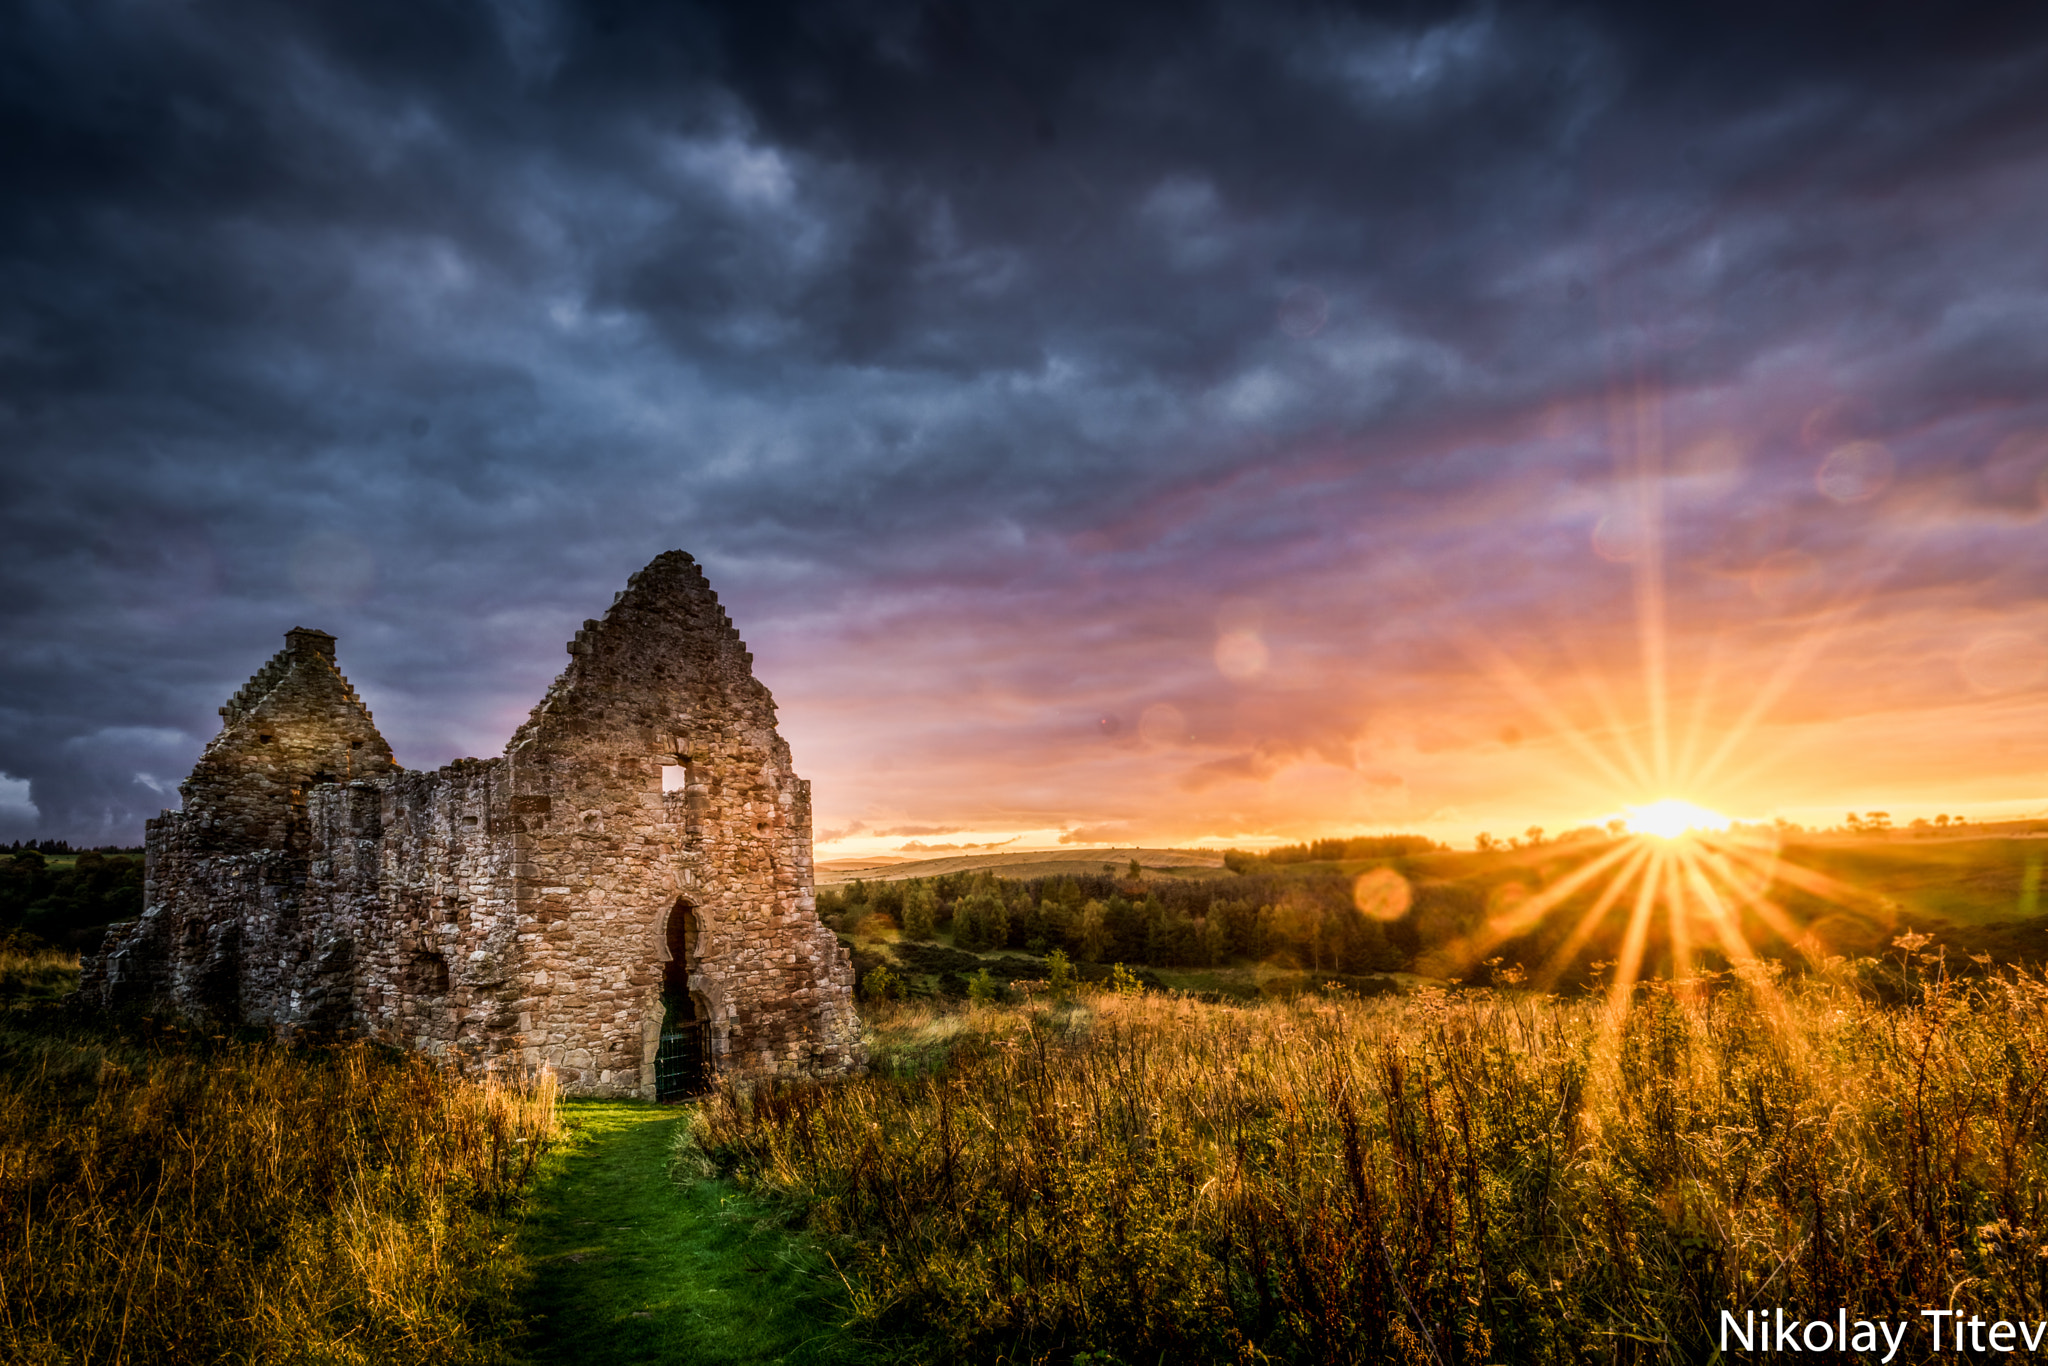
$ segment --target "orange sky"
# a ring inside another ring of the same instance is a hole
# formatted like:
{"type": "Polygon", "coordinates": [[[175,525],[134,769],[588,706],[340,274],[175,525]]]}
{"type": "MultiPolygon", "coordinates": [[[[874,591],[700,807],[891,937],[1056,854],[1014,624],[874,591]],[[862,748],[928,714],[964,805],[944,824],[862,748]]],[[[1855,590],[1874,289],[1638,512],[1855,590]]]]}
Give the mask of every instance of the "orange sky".
{"type": "MultiPolygon", "coordinates": [[[[1739,818],[1838,824],[1849,810],[1988,818],[2048,812],[2048,611],[2024,586],[2039,557],[2048,438],[2026,433],[2036,487],[1992,499],[1984,465],[1938,458],[1953,429],[1922,433],[1902,452],[1831,429],[1825,403],[1799,415],[1798,435],[1721,425],[1687,431],[1675,404],[1632,397],[1611,412],[1559,413],[1488,441],[1499,478],[1433,491],[1389,517],[1383,494],[1335,470],[1292,509],[1294,540],[1265,545],[1252,573],[1240,556],[1211,584],[1185,544],[1230,530],[1233,490],[1200,489],[1132,519],[1124,540],[1039,545],[1037,582],[968,587],[907,583],[857,615],[777,623],[777,638],[824,640],[829,670],[779,649],[762,662],[815,795],[820,857],[1066,843],[1244,846],[1333,834],[1403,830],[1454,841],[1593,823],[1632,805],[1676,795],[1739,818]],[[1608,438],[1618,425],[1635,437],[1603,478],[1574,477],[1556,452],[1608,438]]],[[[1416,454],[1418,465],[1454,466],[1457,450],[1416,454]]]]}

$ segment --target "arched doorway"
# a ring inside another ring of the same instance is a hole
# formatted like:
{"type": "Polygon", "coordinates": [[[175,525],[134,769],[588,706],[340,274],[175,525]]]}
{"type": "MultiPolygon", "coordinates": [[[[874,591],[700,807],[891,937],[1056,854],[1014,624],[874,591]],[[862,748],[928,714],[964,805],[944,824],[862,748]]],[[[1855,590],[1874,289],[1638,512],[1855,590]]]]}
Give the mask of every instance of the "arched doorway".
{"type": "Polygon", "coordinates": [[[655,1062],[655,1097],[659,1102],[679,1099],[707,1091],[711,1082],[709,1010],[702,997],[689,991],[688,978],[697,948],[697,918],[688,903],[678,900],[669,915],[665,931],[666,960],[663,965],[661,1004],[663,1016],[655,1062]]]}

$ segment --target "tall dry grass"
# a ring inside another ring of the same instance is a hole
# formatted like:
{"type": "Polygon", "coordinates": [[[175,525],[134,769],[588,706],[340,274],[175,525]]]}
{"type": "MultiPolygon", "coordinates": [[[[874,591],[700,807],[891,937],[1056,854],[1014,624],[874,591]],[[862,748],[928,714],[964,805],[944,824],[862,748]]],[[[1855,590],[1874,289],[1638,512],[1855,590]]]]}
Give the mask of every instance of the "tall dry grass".
{"type": "Polygon", "coordinates": [[[699,1117],[696,1141],[723,1168],[799,1207],[848,1272],[862,1317],[931,1336],[951,1359],[1064,1361],[1084,1348],[1142,1361],[1703,1361],[1722,1307],[1912,1317],[1920,1308],[1967,1304],[2013,1318],[2048,1318],[2047,984],[2022,975],[1965,987],[1936,977],[1905,1007],[1872,1003],[1843,975],[1780,989],[1762,974],[1643,989],[1624,1017],[1595,1002],[1481,993],[1390,1001],[1207,1006],[1183,999],[1096,997],[1070,1014],[1041,1007],[942,1017],[920,1007],[886,1010],[876,1021],[881,1069],[849,1084],[722,1093],[699,1117]]]}
{"type": "Polygon", "coordinates": [[[550,1089],[464,1081],[420,1059],[352,1045],[313,1052],[161,1035],[152,1045],[71,1039],[13,1028],[0,1032],[0,1360],[48,1363],[240,1362],[428,1363],[496,1360],[512,1325],[504,1250],[517,1200],[555,1123],[550,1089]]]}
{"type": "Polygon", "coordinates": [[[75,988],[79,975],[79,956],[39,945],[25,945],[12,934],[0,934],[0,1009],[10,1004],[49,1001],[75,988]]]}

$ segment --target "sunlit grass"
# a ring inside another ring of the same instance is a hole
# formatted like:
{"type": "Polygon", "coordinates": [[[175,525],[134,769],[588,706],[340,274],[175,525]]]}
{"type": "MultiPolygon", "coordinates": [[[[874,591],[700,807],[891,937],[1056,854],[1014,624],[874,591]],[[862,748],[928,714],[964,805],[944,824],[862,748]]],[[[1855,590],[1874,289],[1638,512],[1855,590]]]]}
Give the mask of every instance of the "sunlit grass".
{"type": "Polygon", "coordinates": [[[521,1299],[531,1328],[518,1347],[529,1366],[619,1366],[655,1362],[710,1366],[815,1366],[884,1360],[873,1344],[854,1341],[836,1330],[845,1317],[843,1286],[827,1260],[756,1201],[720,1182],[699,1180],[701,1162],[676,1163],[675,1138],[688,1110],[642,1102],[579,1099],[562,1103],[564,1141],[550,1156],[518,1242],[530,1281],[521,1299]]]}
{"type": "Polygon", "coordinates": [[[77,955],[40,947],[25,950],[0,943],[0,1004],[27,1002],[52,1002],[76,988],[81,964],[77,955]]]}
{"type": "MultiPolygon", "coordinates": [[[[355,1046],[310,1052],[158,1031],[141,1038],[56,1029],[49,1013],[17,1009],[0,1013],[0,1360],[63,1363],[474,1362],[500,1360],[517,1327],[506,1248],[538,1150],[554,1130],[551,1088],[465,1081],[421,1059],[355,1046]]],[[[50,965],[30,958],[0,962],[0,979],[37,986],[50,965]]]]}
{"type": "Polygon", "coordinates": [[[697,1141],[726,1170],[798,1211],[848,1272],[863,1320],[929,1334],[958,1360],[1058,1360],[1079,1349],[1150,1361],[1629,1361],[1702,1358],[1719,1308],[1813,1305],[1897,1318],[1964,1300],[2011,1318],[2048,1317],[2048,1114],[2048,985],[2022,975],[1960,987],[1918,960],[1821,972],[1782,988],[1765,969],[1637,988],[1625,1012],[1608,1000],[1477,993],[1217,1007],[1182,999],[1092,996],[1074,1010],[883,1008],[871,1020],[876,1072],[852,1083],[724,1093],[698,1120],[697,1141]]]}

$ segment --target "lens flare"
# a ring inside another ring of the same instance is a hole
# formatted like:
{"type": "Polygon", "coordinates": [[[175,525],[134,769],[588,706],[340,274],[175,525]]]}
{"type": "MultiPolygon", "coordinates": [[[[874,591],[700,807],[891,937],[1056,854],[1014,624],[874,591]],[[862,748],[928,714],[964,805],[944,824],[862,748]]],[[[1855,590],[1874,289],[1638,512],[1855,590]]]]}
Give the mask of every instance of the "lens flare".
{"type": "Polygon", "coordinates": [[[1366,872],[1354,883],[1354,903],[1361,912],[1372,919],[1384,922],[1398,921],[1407,913],[1412,903],[1412,890],[1406,879],[1392,869],[1380,868],[1366,872]]]}
{"type": "Polygon", "coordinates": [[[1624,816],[1631,833],[1674,839],[1696,831],[1725,831],[1732,824],[1729,818],[1693,803],[1675,798],[1665,798],[1647,805],[1628,808],[1624,816]]]}

